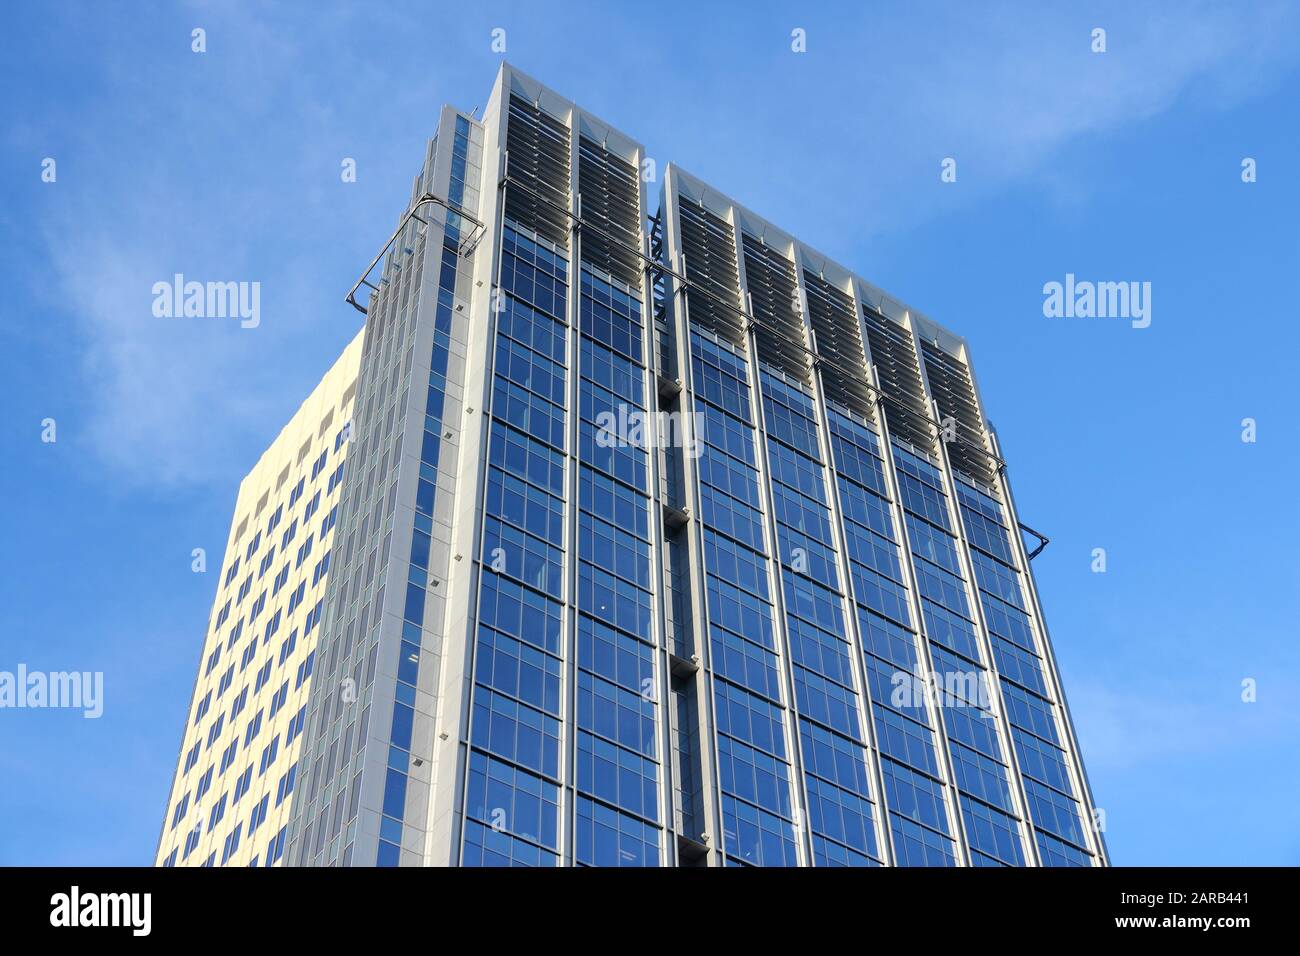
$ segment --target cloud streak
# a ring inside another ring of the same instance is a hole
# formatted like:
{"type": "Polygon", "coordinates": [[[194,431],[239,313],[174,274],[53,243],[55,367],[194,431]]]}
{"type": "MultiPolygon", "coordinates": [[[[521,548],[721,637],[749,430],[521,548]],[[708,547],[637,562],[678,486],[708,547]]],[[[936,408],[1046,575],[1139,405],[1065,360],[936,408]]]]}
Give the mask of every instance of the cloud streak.
{"type": "MultiPolygon", "coordinates": [[[[354,43],[356,33],[375,30],[348,10],[301,18],[290,7],[262,11],[199,7],[210,53],[188,53],[188,28],[169,39],[162,84],[141,80],[137,69],[145,42],[115,28],[98,54],[107,92],[61,122],[79,133],[59,189],[67,198],[44,230],[56,290],[49,300],[70,310],[72,331],[82,348],[88,436],[110,475],[134,482],[182,486],[232,477],[253,460],[356,327],[337,297],[396,216],[439,101],[478,102],[492,80],[486,21],[460,23],[445,62],[394,53],[378,70],[373,49],[354,43]],[[158,320],[149,315],[149,287],[179,271],[201,281],[261,281],[266,322],[254,331],[211,320],[158,320]],[[338,161],[362,154],[362,185],[349,192],[337,186],[338,161]],[[476,96],[458,97],[470,69],[476,96]]],[[[641,31],[610,28],[613,14],[596,7],[582,37],[527,6],[491,16],[506,22],[521,66],[646,140],[659,159],[677,161],[833,255],[870,273],[862,247],[1018,181],[1051,185],[1051,161],[1074,143],[1140,124],[1168,109],[1192,90],[1222,106],[1266,89],[1295,58],[1296,12],[1282,4],[1257,4],[1249,14],[1207,6],[1138,12],[1119,6],[1095,16],[1108,30],[1108,53],[1088,52],[1090,22],[1054,8],[942,6],[945,31],[918,29],[934,10],[838,11],[809,21],[809,54],[789,53],[787,15],[765,12],[739,24],[732,15],[700,14],[698,30],[669,52],[648,53],[641,31]],[[587,67],[569,63],[562,51],[597,37],[613,62],[628,58],[660,79],[593,84],[587,67]],[[949,155],[959,160],[959,193],[938,186],[939,161],[949,155]],[[709,110],[696,109],[702,90],[718,100],[709,110]]],[[[412,7],[387,11],[379,27],[401,47],[420,14],[412,7]]],[[[647,26],[670,34],[671,11],[647,26]]]]}

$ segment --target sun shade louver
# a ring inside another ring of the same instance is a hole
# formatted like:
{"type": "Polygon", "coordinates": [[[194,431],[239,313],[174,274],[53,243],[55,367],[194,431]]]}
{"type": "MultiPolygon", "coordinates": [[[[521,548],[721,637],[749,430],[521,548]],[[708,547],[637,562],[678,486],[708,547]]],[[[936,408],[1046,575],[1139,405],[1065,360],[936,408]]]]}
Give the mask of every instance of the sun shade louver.
{"type": "Polygon", "coordinates": [[[812,385],[802,319],[798,310],[797,283],[793,263],[774,248],[747,234],[742,233],[746,280],[752,314],[756,321],[755,336],[758,359],[804,385],[812,385]]]}
{"type": "Polygon", "coordinates": [[[511,95],[506,140],[508,155],[507,176],[521,184],[507,183],[504,209],[507,218],[545,238],[561,248],[568,250],[570,195],[570,166],[569,131],[565,124],[522,98],[511,95]]]}
{"type": "Polygon", "coordinates": [[[930,454],[936,453],[934,428],[930,423],[932,416],[927,406],[911,332],[892,320],[870,308],[864,308],[864,316],[871,359],[876,369],[884,395],[891,434],[930,454]]]}
{"type": "Polygon", "coordinates": [[[853,298],[817,275],[805,270],[804,281],[810,322],[814,335],[814,350],[820,359],[826,359],[819,366],[826,400],[844,407],[868,420],[874,420],[874,401],[868,383],[867,365],[853,298]]]}
{"type": "Polygon", "coordinates": [[[601,271],[618,279],[633,289],[641,289],[642,262],[636,253],[642,248],[640,207],[637,170],[633,165],[611,153],[601,144],[582,135],[579,140],[578,186],[582,221],[592,227],[581,232],[581,258],[601,271]]]}
{"type": "Polygon", "coordinates": [[[682,197],[679,204],[679,216],[681,227],[681,244],[687,280],[706,294],[692,295],[687,293],[689,319],[693,325],[706,329],[719,338],[742,350],[746,346],[739,297],[739,279],[735,253],[734,233],[729,223],[697,204],[682,197]]]}
{"type": "Polygon", "coordinates": [[[930,391],[938,407],[941,427],[947,437],[956,437],[958,441],[947,441],[947,450],[952,468],[984,486],[992,486],[995,476],[992,460],[985,453],[985,434],[968,368],[960,359],[932,343],[922,340],[922,353],[930,391]]]}

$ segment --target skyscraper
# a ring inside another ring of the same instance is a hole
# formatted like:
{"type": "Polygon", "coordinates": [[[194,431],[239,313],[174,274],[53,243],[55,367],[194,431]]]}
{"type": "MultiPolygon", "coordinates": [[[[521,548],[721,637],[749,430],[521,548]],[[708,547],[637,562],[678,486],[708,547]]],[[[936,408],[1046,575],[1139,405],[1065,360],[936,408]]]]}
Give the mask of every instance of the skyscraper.
{"type": "MultiPolygon", "coordinates": [[[[988,426],[964,341],[673,165],[659,173],[640,144],[509,66],[503,66],[481,120],[445,106],[396,231],[350,299],[367,317],[329,575],[287,829],[259,831],[253,856],[290,865],[1099,865],[1107,862],[996,438],[988,426]]],[[[214,848],[235,818],[205,837],[214,848]]]]}
{"type": "Polygon", "coordinates": [[[318,632],[328,577],[363,337],[359,332],[240,485],[212,613],[205,636],[193,695],[183,728],[180,752],[154,861],[159,865],[272,865],[282,857],[295,784],[318,632]]]}

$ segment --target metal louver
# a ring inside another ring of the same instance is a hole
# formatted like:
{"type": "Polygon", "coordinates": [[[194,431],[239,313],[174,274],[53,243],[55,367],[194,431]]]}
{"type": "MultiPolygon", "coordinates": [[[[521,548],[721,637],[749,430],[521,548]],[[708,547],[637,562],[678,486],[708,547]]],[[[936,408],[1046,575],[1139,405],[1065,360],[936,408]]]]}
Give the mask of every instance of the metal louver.
{"type": "Polygon", "coordinates": [[[918,364],[910,331],[869,307],[863,310],[871,358],[877,372],[889,412],[889,429],[892,434],[931,454],[937,450],[918,364]]]}
{"type": "Polygon", "coordinates": [[[871,391],[867,384],[868,376],[860,329],[852,297],[817,275],[804,269],[804,281],[810,321],[814,336],[814,350],[820,358],[829,360],[818,365],[826,400],[840,404],[863,418],[874,421],[874,403],[871,391]],[[856,378],[852,374],[855,370],[859,373],[856,378]]]}
{"type": "Polygon", "coordinates": [[[708,294],[688,296],[690,322],[738,348],[746,347],[739,302],[739,280],[733,232],[730,224],[702,206],[681,197],[679,204],[679,217],[681,228],[681,247],[685,262],[685,273],[687,280],[708,294]]]}
{"type": "Polygon", "coordinates": [[[933,398],[938,407],[941,425],[954,428],[959,441],[946,443],[951,466],[966,476],[986,486],[992,486],[994,478],[993,462],[985,453],[985,435],[968,369],[958,358],[930,342],[922,340],[922,349],[927,381],[933,398]]]}
{"type": "Polygon", "coordinates": [[[568,250],[570,195],[570,164],[569,131],[565,124],[525,99],[511,94],[506,137],[508,156],[507,174],[514,182],[506,183],[505,212],[507,218],[545,238],[561,248],[568,250]]]}
{"type": "Polygon", "coordinates": [[[635,289],[641,288],[641,261],[634,251],[641,249],[640,211],[637,170],[633,165],[609,152],[604,146],[585,136],[579,138],[578,185],[581,221],[595,228],[584,230],[581,237],[581,256],[583,260],[635,289]]]}
{"type": "Polygon", "coordinates": [[[796,279],[793,263],[775,249],[746,233],[742,233],[746,280],[752,314],[759,324],[755,328],[756,349],[759,361],[775,368],[804,385],[812,385],[802,319],[797,310],[796,279]]]}

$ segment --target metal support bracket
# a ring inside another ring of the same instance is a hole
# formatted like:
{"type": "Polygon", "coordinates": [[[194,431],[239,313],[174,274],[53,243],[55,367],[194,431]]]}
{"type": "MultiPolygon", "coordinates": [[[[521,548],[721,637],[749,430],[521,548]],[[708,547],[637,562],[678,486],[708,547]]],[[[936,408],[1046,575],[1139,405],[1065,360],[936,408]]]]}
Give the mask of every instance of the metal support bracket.
{"type": "Polygon", "coordinates": [[[346,301],[364,315],[368,312],[356,299],[356,293],[361,286],[365,285],[375,292],[380,292],[380,288],[369,281],[369,277],[382,258],[386,255],[407,226],[412,218],[428,225],[428,221],[417,215],[417,211],[422,207],[430,204],[440,206],[474,225],[470,235],[462,240],[458,247],[458,254],[462,256],[470,254],[486,230],[485,224],[462,208],[454,205],[448,201],[431,193],[425,193],[412,206],[404,216],[388,240],[347,294],[346,301]]]}
{"type": "Polygon", "coordinates": [[[1050,542],[1049,538],[1021,522],[1018,526],[1020,530],[1034,536],[1039,542],[1037,546],[1030,552],[1027,555],[1028,560],[1032,561],[1037,555],[1041,553],[1050,542]]]}

